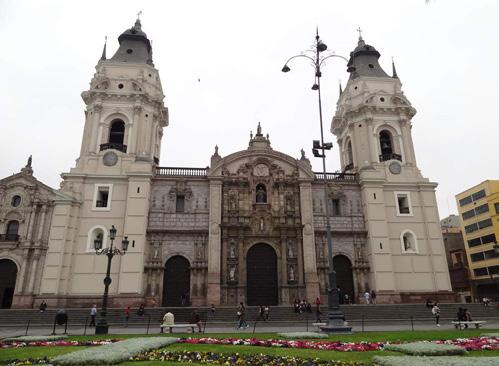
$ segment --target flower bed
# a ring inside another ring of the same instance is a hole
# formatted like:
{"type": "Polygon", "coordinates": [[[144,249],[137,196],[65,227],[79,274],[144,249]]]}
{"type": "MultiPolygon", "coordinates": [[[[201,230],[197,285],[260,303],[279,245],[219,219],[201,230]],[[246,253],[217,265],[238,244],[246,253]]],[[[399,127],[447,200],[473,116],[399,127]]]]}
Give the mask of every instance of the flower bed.
{"type": "Polygon", "coordinates": [[[155,350],[130,358],[134,361],[163,361],[206,364],[219,365],[257,366],[326,366],[361,366],[362,364],[357,362],[333,361],[314,359],[306,359],[288,356],[276,356],[260,354],[248,355],[243,355],[236,353],[224,353],[202,352],[155,350]]]}
{"type": "Polygon", "coordinates": [[[483,337],[465,338],[461,338],[453,340],[440,341],[436,341],[433,343],[444,344],[451,344],[457,346],[462,347],[469,351],[484,350],[499,350],[499,338],[495,337],[489,337],[481,336],[483,337]]]}
{"type": "Polygon", "coordinates": [[[4,340],[0,344],[0,349],[10,348],[31,347],[35,346],[38,347],[43,347],[66,346],[100,346],[109,344],[121,341],[121,339],[110,339],[106,340],[96,340],[74,341],[63,340],[47,341],[9,341],[3,344],[4,340]]]}
{"type": "Polygon", "coordinates": [[[328,338],[328,334],[324,333],[310,332],[289,332],[285,333],[278,333],[278,336],[285,337],[283,338],[298,339],[305,339],[324,338],[328,338]]]}
{"type": "Polygon", "coordinates": [[[468,357],[450,356],[428,357],[406,356],[375,356],[373,365],[378,366],[438,366],[497,366],[498,364],[498,357],[468,357]]]}
{"type": "Polygon", "coordinates": [[[396,351],[412,355],[421,356],[432,356],[455,355],[461,355],[466,353],[466,350],[464,348],[457,346],[453,344],[435,343],[427,342],[412,342],[414,343],[393,344],[389,344],[385,346],[385,350],[396,351]]]}
{"type": "Polygon", "coordinates": [[[127,360],[141,353],[160,348],[177,342],[178,338],[162,337],[151,337],[147,338],[134,338],[115,343],[104,345],[98,348],[98,353],[95,349],[90,348],[58,356],[50,361],[55,365],[69,365],[73,366],[100,365],[107,365],[119,363],[127,360]]]}
{"type": "Polygon", "coordinates": [[[311,349],[341,351],[354,351],[358,352],[379,350],[383,348],[384,343],[380,342],[370,342],[348,343],[334,341],[316,341],[294,340],[287,340],[257,339],[253,338],[249,339],[225,338],[224,339],[208,338],[187,338],[179,340],[180,343],[197,344],[233,345],[240,345],[255,346],[270,347],[293,348],[311,349]]]}
{"type": "Polygon", "coordinates": [[[67,335],[43,335],[41,336],[22,336],[7,338],[2,339],[1,341],[2,343],[7,342],[28,342],[49,341],[54,341],[61,340],[67,338],[67,335]]]}

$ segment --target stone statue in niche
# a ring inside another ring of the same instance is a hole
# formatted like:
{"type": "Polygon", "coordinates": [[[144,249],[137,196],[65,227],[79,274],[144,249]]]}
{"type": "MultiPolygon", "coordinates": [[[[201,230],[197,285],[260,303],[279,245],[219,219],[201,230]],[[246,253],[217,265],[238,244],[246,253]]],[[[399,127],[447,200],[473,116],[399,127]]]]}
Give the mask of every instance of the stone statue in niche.
{"type": "Polygon", "coordinates": [[[259,225],[260,231],[264,231],[265,227],[264,226],[264,219],[262,218],[260,218],[259,225]]]}
{"type": "Polygon", "coordinates": [[[231,258],[235,258],[236,256],[235,241],[232,239],[230,243],[229,250],[229,257],[231,258]]]}
{"type": "Polygon", "coordinates": [[[230,266],[229,271],[229,280],[231,281],[235,281],[236,266],[235,265],[231,265],[233,266],[230,266]]]}
{"type": "Polygon", "coordinates": [[[295,281],[295,273],[294,266],[290,265],[292,266],[289,266],[289,271],[288,275],[289,281],[295,281]]]}
{"type": "Polygon", "coordinates": [[[291,211],[293,209],[292,198],[291,196],[287,196],[286,199],[286,209],[287,211],[291,211]]]}
{"type": "Polygon", "coordinates": [[[259,185],[257,186],[256,195],[256,203],[266,203],[267,201],[267,195],[263,185],[259,185]]]}
{"type": "Polygon", "coordinates": [[[288,258],[294,258],[293,245],[291,241],[289,242],[288,243],[288,258]]]}

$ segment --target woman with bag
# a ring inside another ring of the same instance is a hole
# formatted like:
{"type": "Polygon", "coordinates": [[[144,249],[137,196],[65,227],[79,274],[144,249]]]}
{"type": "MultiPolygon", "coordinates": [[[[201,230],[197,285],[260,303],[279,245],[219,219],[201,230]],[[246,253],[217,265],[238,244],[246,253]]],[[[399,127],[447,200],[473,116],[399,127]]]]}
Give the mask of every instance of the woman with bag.
{"type": "Polygon", "coordinates": [[[246,328],[250,327],[249,326],[245,320],[245,307],[243,303],[244,302],[240,302],[237,313],[238,321],[237,329],[241,329],[244,326],[246,328]]]}

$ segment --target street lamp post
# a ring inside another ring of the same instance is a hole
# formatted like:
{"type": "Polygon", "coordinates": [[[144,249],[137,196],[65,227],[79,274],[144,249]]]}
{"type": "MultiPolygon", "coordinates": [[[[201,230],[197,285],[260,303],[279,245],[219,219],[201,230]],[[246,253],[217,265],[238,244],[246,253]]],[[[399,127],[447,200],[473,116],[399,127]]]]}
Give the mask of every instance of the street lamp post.
{"type": "Polygon", "coordinates": [[[327,55],[323,56],[323,52],[327,50],[327,45],[321,41],[317,30],[313,49],[308,51],[314,55],[302,54],[294,56],[288,59],[281,71],[286,73],[290,71],[288,64],[291,60],[300,57],[305,58],[312,62],[315,72],[315,82],[311,89],[318,91],[318,102],[321,140],[313,140],[313,156],[322,158],[324,188],[324,192],[326,211],[326,229],[328,252],[328,258],[329,270],[328,277],[329,281],[328,300],[328,322],[325,326],[321,327],[322,331],[329,333],[347,333],[351,332],[351,327],[345,325],[343,312],[339,309],[339,295],[337,289],[336,273],[334,269],[333,260],[333,252],[331,231],[330,218],[330,210],[328,202],[326,163],[326,150],[330,150],[333,147],[331,142],[324,143],[320,79],[322,75],[321,71],[321,67],[326,60],[333,57],[337,57],[349,62],[345,57],[331,53],[327,55]]]}
{"type": "Polygon", "coordinates": [[[107,315],[107,310],[109,287],[112,281],[110,274],[112,258],[116,255],[125,255],[126,251],[127,251],[129,242],[126,235],[122,241],[122,250],[119,249],[113,246],[117,231],[113,224],[109,232],[109,237],[111,242],[110,247],[102,248],[102,237],[100,236],[94,240],[94,248],[97,255],[106,255],[108,260],[107,265],[106,277],[103,280],[105,287],[102,301],[101,316],[95,328],[95,334],[108,334],[108,325],[106,317],[107,315]]]}

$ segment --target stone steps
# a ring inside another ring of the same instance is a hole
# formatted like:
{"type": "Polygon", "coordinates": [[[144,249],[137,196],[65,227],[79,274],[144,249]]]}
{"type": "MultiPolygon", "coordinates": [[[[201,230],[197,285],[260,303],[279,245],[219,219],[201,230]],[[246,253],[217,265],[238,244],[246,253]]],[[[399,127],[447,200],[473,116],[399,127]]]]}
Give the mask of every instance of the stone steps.
{"type": "MultiPolygon", "coordinates": [[[[367,322],[372,321],[392,320],[390,321],[416,319],[414,320],[433,319],[432,311],[421,304],[386,304],[381,305],[342,305],[341,308],[347,320],[352,321],[359,321],[363,319],[367,322]]],[[[0,314],[0,325],[25,325],[29,320],[31,325],[42,325],[53,324],[54,319],[57,309],[48,309],[42,313],[34,309],[1,309],[0,314]]],[[[131,309],[129,324],[147,324],[150,320],[150,324],[159,324],[166,311],[171,311],[175,316],[176,322],[187,322],[193,309],[189,307],[171,308],[146,308],[145,316],[138,316],[135,309],[131,309]]],[[[469,309],[474,319],[481,318],[499,318],[499,310],[493,306],[486,308],[479,304],[441,304],[441,319],[454,319],[459,307],[465,307],[469,309]]],[[[315,319],[315,312],[296,314],[290,306],[276,306],[270,308],[270,321],[275,322],[304,322],[315,319]]],[[[237,307],[219,307],[213,314],[208,307],[197,308],[202,319],[210,323],[235,323],[237,316],[237,307]]],[[[84,324],[89,321],[89,309],[72,308],[67,310],[69,325],[84,324]]],[[[107,319],[109,324],[124,324],[124,309],[108,309],[107,319]]],[[[253,321],[258,318],[258,307],[247,307],[246,320],[253,321]]],[[[327,307],[322,305],[321,309],[324,317],[327,312],[327,307]]]]}

